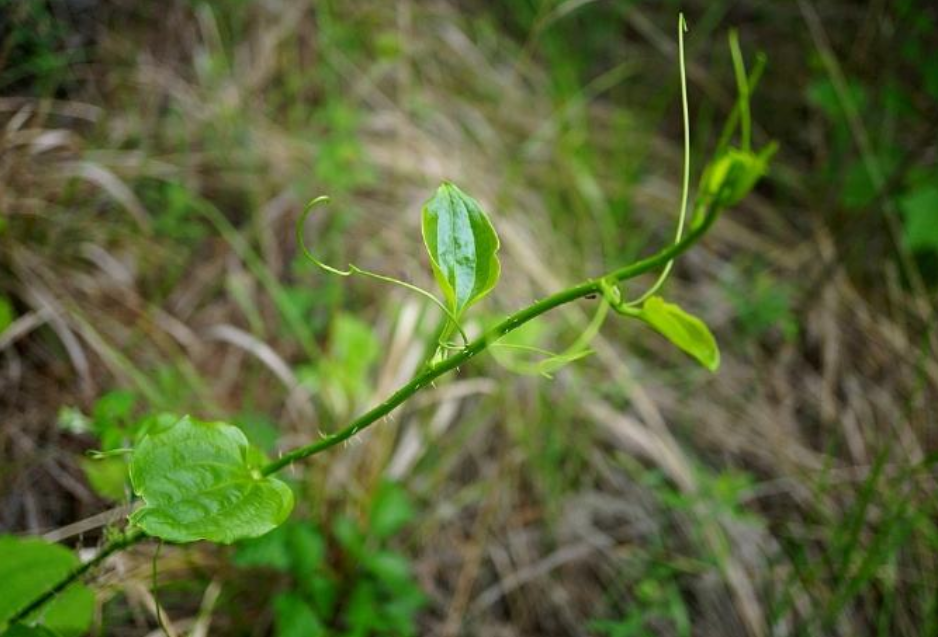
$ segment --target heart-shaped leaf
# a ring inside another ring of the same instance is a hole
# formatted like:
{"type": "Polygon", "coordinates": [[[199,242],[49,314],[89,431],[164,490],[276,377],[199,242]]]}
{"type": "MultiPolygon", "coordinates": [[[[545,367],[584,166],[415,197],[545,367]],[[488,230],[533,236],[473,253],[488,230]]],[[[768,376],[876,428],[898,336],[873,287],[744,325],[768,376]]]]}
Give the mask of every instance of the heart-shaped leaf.
{"type": "Polygon", "coordinates": [[[422,230],[424,242],[429,253],[432,269],[453,315],[460,317],[465,309],[488,293],[497,283],[500,273],[500,265],[496,254],[499,248],[499,239],[488,217],[477,201],[449,182],[444,182],[429,201],[424,205],[422,212],[422,230]]]}
{"type": "Polygon", "coordinates": [[[289,515],[294,502],[291,490],[283,481],[261,475],[261,452],[251,448],[242,430],[225,423],[199,421],[186,416],[171,424],[165,422],[152,426],[134,451],[130,471],[133,490],[146,504],[131,515],[131,521],[139,526],[149,535],[173,542],[187,542],[206,540],[227,544],[242,539],[260,536],[281,524],[289,515]]]}
{"type": "Polygon", "coordinates": [[[72,584],[50,602],[20,623],[6,631],[9,619],[33,600],[56,584],[80,565],[77,556],[64,547],[33,538],[20,538],[9,536],[0,536],[0,634],[46,634],[42,629],[48,629],[61,637],[76,637],[85,633],[90,625],[94,609],[94,598],[91,590],[79,583],[72,584]],[[33,629],[36,622],[40,626],[33,629]]]}
{"type": "Polygon", "coordinates": [[[681,309],[678,305],[666,302],[660,296],[652,296],[644,302],[639,317],[679,348],[697,360],[710,371],[716,371],[720,363],[720,355],[716,341],[709,329],[701,320],[681,309]]]}

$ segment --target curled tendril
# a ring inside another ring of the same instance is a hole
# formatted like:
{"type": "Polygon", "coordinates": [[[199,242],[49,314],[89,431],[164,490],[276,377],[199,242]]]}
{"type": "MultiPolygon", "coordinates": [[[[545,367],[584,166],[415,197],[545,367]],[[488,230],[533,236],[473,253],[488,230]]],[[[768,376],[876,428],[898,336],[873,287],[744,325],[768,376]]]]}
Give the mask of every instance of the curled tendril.
{"type": "Polygon", "coordinates": [[[350,263],[345,271],[329,265],[318,259],[308,248],[304,236],[305,222],[316,206],[320,204],[326,204],[330,202],[329,196],[319,196],[307,203],[296,225],[296,241],[306,259],[325,271],[340,276],[347,277],[357,274],[384,282],[398,285],[425,297],[441,309],[458,332],[464,344],[468,344],[469,338],[461,326],[456,316],[433,294],[419,287],[401,280],[362,269],[350,263]]]}

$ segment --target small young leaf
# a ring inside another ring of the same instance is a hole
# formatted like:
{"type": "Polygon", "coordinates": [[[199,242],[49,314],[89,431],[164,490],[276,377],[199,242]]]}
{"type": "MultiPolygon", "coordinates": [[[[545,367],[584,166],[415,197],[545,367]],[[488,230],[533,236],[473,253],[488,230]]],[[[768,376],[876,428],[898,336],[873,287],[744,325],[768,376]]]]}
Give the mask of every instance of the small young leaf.
{"type": "Polygon", "coordinates": [[[717,344],[711,332],[701,320],[687,313],[675,304],[667,303],[661,297],[655,296],[644,301],[639,317],[679,348],[694,358],[711,371],[716,371],[720,362],[720,356],[717,344]]]}
{"type": "Polygon", "coordinates": [[[727,149],[708,166],[702,178],[701,189],[703,198],[713,201],[719,209],[735,205],[745,197],[768,171],[769,162],[777,150],[777,144],[770,143],[757,153],[733,148],[727,149]]]}
{"type": "Polygon", "coordinates": [[[496,254],[499,248],[499,239],[488,217],[477,201],[449,182],[444,182],[429,201],[424,205],[422,212],[422,235],[430,257],[432,269],[452,313],[457,317],[461,316],[465,309],[488,293],[496,285],[500,272],[500,264],[496,254]]]}
{"type": "Polygon", "coordinates": [[[257,463],[259,452],[251,448],[243,432],[231,425],[219,422],[202,422],[185,416],[169,427],[162,423],[151,428],[135,450],[130,468],[131,481],[135,493],[144,500],[145,506],[134,512],[130,519],[149,535],[173,542],[211,541],[228,544],[238,540],[263,535],[281,524],[292,510],[294,500],[291,490],[283,481],[261,475],[257,463]]]}
{"type": "Polygon", "coordinates": [[[97,434],[102,434],[101,429],[105,428],[125,426],[132,418],[132,412],[136,402],[136,397],[132,392],[121,390],[115,390],[105,394],[96,401],[92,413],[97,434]]]}
{"type": "MultiPolygon", "coordinates": [[[[28,603],[54,585],[79,565],[79,560],[72,552],[61,546],[33,538],[20,538],[9,536],[0,536],[0,624],[0,634],[4,634],[8,620],[28,603]]],[[[53,600],[22,622],[23,626],[12,627],[10,632],[14,634],[46,634],[41,632],[25,630],[36,622],[61,637],[76,637],[85,633],[90,625],[94,609],[94,598],[92,592],[82,584],[76,583],[68,587],[53,600]]]]}
{"type": "Polygon", "coordinates": [[[79,463],[90,485],[99,496],[114,501],[120,501],[125,499],[125,486],[128,475],[126,458],[111,456],[98,459],[86,458],[81,459],[79,463]]]}

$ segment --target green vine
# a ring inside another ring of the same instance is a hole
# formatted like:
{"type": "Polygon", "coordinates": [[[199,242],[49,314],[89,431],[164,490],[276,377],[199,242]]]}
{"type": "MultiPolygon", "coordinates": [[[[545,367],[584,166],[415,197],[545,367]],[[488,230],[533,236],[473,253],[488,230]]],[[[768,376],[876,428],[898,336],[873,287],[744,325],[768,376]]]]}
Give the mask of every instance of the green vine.
{"type": "MultiPolygon", "coordinates": [[[[326,197],[315,198],[305,208],[296,225],[296,243],[304,256],[328,273],[345,277],[355,274],[405,287],[426,297],[446,315],[437,353],[409,382],[338,431],[269,461],[249,445],[242,431],[226,423],[210,423],[164,415],[149,418],[140,435],[130,460],[130,482],[143,504],[131,514],[129,529],[103,546],[92,559],[68,571],[40,593],[25,593],[20,609],[8,617],[0,617],[0,629],[26,620],[109,556],[150,537],[177,543],[205,540],[226,543],[263,535],[284,522],[293,507],[293,492],[274,475],[290,465],[340,445],[380,421],[439,378],[461,367],[525,324],[569,302],[599,297],[600,307],[589,329],[564,354],[554,355],[547,361],[558,366],[580,358],[589,340],[601,326],[609,308],[646,324],[713,372],[721,360],[715,339],[701,320],[657,296],[678,257],[706,235],[723,210],[741,200],[765,173],[775,144],[752,152],[749,96],[764,68],[764,58],[758,60],[752,76],[747,76],[736,33],[729,35],[739,95],[714,157],[703,171],[689,230],[685,229],[690,192],[690,136],[683,35],[688,27],[681,14],[678,25],[684,134],[684,159],[680,209],[674,242],[651,256],[568,287],[511,314],[471,341],[460,324],[465,311],[494,287],[500,275],[498,235],[479,203],[454,185],[445,181],[422,209],[423,235],[434,275],[442,291],[443,299],[415,285],[350,265],[343,271],[321,262],[304,242],[305,222],[315,207],[328,201],[326,197]],[[654,284],[635,300],[624,301],[619,284],[655,270],[661,270],[654,284]],[[739,122],[741,126],[741,149],[728,146],[739,122]],[[458,330],[462,345],[447,344],[446,335],[458,330]]],[[[521,348],[550,355],[539,348],[521,348]]]]}

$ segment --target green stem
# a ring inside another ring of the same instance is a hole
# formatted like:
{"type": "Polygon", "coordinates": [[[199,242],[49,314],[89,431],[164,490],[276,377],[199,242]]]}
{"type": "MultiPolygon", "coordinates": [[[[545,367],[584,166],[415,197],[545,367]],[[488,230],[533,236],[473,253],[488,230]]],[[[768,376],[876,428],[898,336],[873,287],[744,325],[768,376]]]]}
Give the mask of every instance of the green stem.
{"type": "MultiPolygon", "coordinates": [[[[706,233],[718,215],[716,209],[709,209],[701,224],[690,232],[680,241],[647,258],[558,292],[513,314],[451,356],[430,367],[393,393],[388,399],[360,416],[340,431],[312,444],[292,450],[262,469],[263,476],[270,475],[299,460],[318,454],[351,438],[388,414],[415,394],[438,378],[464,364],[506,335],[533,319],[551,310],[581,298],[602,293],[602,280],[624,281],[661,267],[688,249],[706,233]]],[[[134,529],[102,547],[94,558],[78,567],[53,586],[9,618],[9,625],[19,622],[43,606],[109,556],[148,538],[141,529],[134,529]]]]}
{"type": "Polygon", "coordinates": [[[339,431],[309,445],[292,450],[264,467],[261,473],[266,476],[277,472],[295,462],[317,454],[344,442],[386,416],[416,393],[442,376],[466,363],[502,337],[533,319],[555,308],[581,298],[601,293],[601,280],[624,281],[663,266],[692,246],[709,229],[717,215],[712,209],[706,215],[703,222],[680,241],[671,245],[652,256],[613,271],[601,277],[591,279],[556,293],[513,314],[467,345],[457,353],[435,364],[413,378],[384,401],[363,414],[339,431]]]}
{"type": "Polygon", "coordinates": [[[114,553],[134,545],[147,537],[141,529],[135,529],[110,542],[100,549],[92,559],[82,564],[69,573],[53,586],[10,617],[8,621],[11,626],[24,619],[47,603],[90,570],[114,553]]]}

